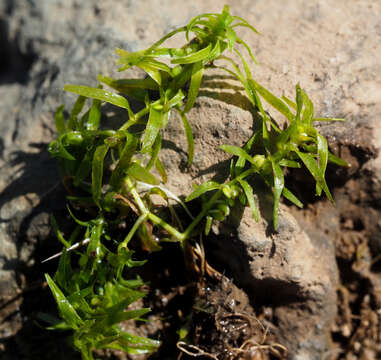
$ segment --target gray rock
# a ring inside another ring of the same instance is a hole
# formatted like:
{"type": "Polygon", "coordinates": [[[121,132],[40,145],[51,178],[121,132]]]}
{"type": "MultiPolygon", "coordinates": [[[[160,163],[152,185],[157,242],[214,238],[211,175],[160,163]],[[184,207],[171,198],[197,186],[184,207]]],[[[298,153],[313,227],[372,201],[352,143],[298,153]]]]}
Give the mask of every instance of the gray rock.
{"type": "Polygon", "coordinates": [[[226,271],[236,280],[238,285],[248,291],[254,301],[258,301],[274,307],[278,326],[278,334],[288,349],[292,357],[296,359],[303,354],[304,359],[320,359],[329,348],[330,344],[330,328],[335,318],[336,312],[336,288],[338,284],[338,274],[334,256],[334,247],[331,240],[324,238],[314,241],[304,232],[295,219],[285,207],[281,207],[277,232],[273,231],[270,224],[271,210],[269,203],[265,203],[261,210],[263,215],[258,223],[255,222],[249,209],[235,211],[227,223],[220,225],[217,231],[217,235],[209,247],[212,254],[218,259],[220,264],[224,264],[226,271]]]}

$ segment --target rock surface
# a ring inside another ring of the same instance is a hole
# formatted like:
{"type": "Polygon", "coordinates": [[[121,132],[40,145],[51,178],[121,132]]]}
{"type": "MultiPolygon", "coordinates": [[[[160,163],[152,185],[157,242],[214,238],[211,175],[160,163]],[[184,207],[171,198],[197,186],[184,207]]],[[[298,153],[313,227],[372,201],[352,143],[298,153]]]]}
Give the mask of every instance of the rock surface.
{"type": "Polygon", "coordinates": [[[216,259],[216,263],[226,264],[225,270],[249,293],[253,301],[273,307],[279,334],[294,358],[318,359],[329,350],[329,334],[331,325],[336,314],[336,289],[338,285],[338,274],[334,256],[334,247],[332,241],[324,237],[313,239],[308,236],[285,207],[281,207],[277,232],[272,229],[271,222],[272,210],[267,203],[261,202],[261,217],[258,223],[254,221],[250,209],[235,209],[229,222],[220,225],[216,231],[218,235],[212,238],[209,251],[216,259]]]}
{"type": "MultiPolygon", "coordinates": [[[[188,3],[165,0],[159,3],[155,1],[90,1],[67,0],[42,1],[2,0],[0,6],[0,296],[7,309],[1,313],[1,338],[13,337],[25,321],[20,314],[21,298],[17,296],[24,285],[23,278],[36,261],[36,249],[48,236],[48,215],[52,210],[63,208],[64,203],[57,200],[59,177],[54,163],[47,155],[46,146],[54,135],[52,118],[56,107],[62,103],[70,108],[75,98],[62,92],[65,83],[95,85],[96,74],[116,75],[113,51],[116,46],[132,51],[144,48],[173,28],[185,24],[195,15],[204,12],[220,12],[225,2],[230,4],[232,13],[243,17],[260,30],[262,36],[255,36],[247,31],[240,33],[253,48],[260,65],[254,72],[257,80],[277,94],[293,97],[295,84],[299,81],[316,105],[316,113],[322,116],[346,117],[349,123],[322,127],[333,149],[352,163],[352,168],[346,172],[332,172],[330,181],[346,185],[336,190],[337,208],[319,213],[326,225],[320,225],[304,215],[295,215],[306,231],[302,231],[286,208],[282,208],[281,225],[285,231],[270,235],[264,222],[257,224],[249,221],[245,212],[237,237],[248,254],[244,272],[230,260],[226,259],[238,281],[253,291],[259,287],[264,297],[274,302],[280,291],[285,300],[275,306],[279,323],[279,332],[292,350],[290,359],[320,359],[328,347],[329,329],[335,313],[335,289],[337,278],[332,241],[338,236],[346,219],[352,220],[351,230],[357,235],[361,230],[374,257],[381,251],[381,225],[379,221],[381,208],[381,134],[378,122],[381,115],[381,29],[379,19],[381,3],[375,0],[315,0],[311,1],[291,0],[286,4],[275,0],[261,1],[193,1],[188,3]],[[360,220],[362,231],[353,217],[354,211],[360,220]],[[311,331],[303,333],[303,325],[311,331]]],[[[240,145],[248,138],[254,122],[246,102],[241,98],[237,89],[221,90],[210,78],[204,81],[200,98],[190,115],[195,134],[196,158],[194,166],[185,173],[179,170],[186,161],[183,130],[173,116],[167,133],[163,161],[171,170],[172,177],[168,186],[179,194],[188,193],[193,183],[217,176],[224,176],[226,155],[215,148],[224,143],[240,145]]]]}

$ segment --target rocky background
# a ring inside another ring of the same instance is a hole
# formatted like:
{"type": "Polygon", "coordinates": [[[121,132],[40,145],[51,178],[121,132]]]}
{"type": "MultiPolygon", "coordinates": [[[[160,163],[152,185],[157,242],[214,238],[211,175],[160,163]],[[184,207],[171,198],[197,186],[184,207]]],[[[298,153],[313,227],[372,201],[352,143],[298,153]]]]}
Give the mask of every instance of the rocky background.
{"type": "MultiPolygon", "coordinates": [[[[253,49],[260,64],[253,69],[257,81],[277,94],[293,97],[295,84],[299,82],[312,98],[318,116],[345,117],[348,123],[322,127],[332,150],[352,164],[349,169],[330,168],[328,177],[336,202],[336,207],[314,197],[311,185],[301,172],[292,174],[293,189],[307,205],[301,212],[284,204],[281,210],[279,233],[268,232],[268,206],[265,195],[261,202],[262,220],[256,225],[245,211],[241,223],[232,222],[216,229],[212,257],[250,297],[251,301],[267,309],[275,320],[279,342],[289,347],[289,359],[381,359],[381,198],[381,118],[381,2],[374,0],[253,0],[232,1],[208,0],[187,2],[171,0],[104,0],[0,0],[0,327],[0,359],[24,359],[78,356],[60,353],[55,337],[44,347],[28,335],[27,328],[33,329],[34,315],[44,303],[41,293],[43,273],[54,269],[39,264],[52,248],[48,216],[65,208],[63,193],[55,163],[47,154],[47,145],[54,136],[53,115],[57,106],[63,103],[70,107],[75,98],[61,89],[68,83],[95,85],[97,73],[116,76],[114,49],[119,47],[132,51],[143,49],[172,29],[185,24],[195,15],[205,12],[220,12],[225,3],[230,4],[232,13],[243,17],[260,31],[260,36],[241,30],[241,35],[253,49]]],[[[186,156],[182,149],[183,133],[173,120],[164,138],[168,141],[162,160],[170,169],[169,187],[178,194],[188,193],[191,183],[215,176],[224,168],[225,155],[215,148],[224,143],[243,144],[250,135],[254,120],[239,89],[231,86],[227,89],[206,76],[200,98],[190,115],[196,142],[196,162],[187,173],[180,172],[186,156]]]]}

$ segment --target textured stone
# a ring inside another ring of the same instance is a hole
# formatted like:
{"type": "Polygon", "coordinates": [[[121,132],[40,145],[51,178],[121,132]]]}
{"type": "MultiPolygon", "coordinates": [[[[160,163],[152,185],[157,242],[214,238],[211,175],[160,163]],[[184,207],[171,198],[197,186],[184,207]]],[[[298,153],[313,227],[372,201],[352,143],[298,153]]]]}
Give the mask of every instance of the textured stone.
{"type": "Polygon", "coordinates": [[[257,224],[253,219],[250,209],[236,210],[228,222],[219,226],[216,237],[210,247],[212,253],[221,264],[225,264],[225,268],[241,287],[248,291],[254,301],[258,301],[274,307],[280,336],[295,358],[303,353],[306,359],[319,359],[329,348],[329,338],[330,328],[336,314],[336,289],[338,282],[338,275],[334,257],[334,247],[331,240],[323,238],[313,241],[302,229],[294,218],[285,207],[281,207],[279,218],[279,224],[276,232],[271,229],[271,202],[262,203],[262,217],[257,224]]]}

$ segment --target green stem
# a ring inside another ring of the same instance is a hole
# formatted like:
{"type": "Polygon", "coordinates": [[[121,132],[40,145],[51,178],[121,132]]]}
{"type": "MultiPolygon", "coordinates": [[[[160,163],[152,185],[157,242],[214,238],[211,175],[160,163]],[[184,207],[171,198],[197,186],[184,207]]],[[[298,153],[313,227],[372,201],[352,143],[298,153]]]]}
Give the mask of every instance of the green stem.
{"type": "Polygon", "coordinates": [[[214,204],[219,198],[222,194],[222,190],[218,190],[207,203],[199,214],[192,222],[184,232],[182,235],[183,235],[183,239],[181,241],[183,242],[190,237],[191,234],[194,229],[201,221],[207,213],[213,206],[214,204]]]}
{"type": "Polygon", "coordinates": [[[154,224],[159,226],[166,230],[169,233],[176,238],[181,242],[184,241],[184,233],[179,232],[179,231],[172,226],[170,225],[162,219],[150,212],[148,213],[148,217],[154,224]]]}
{"type": "MultiPolygon", "coordinates": [[[[220,197],[222,194],[222,190],[218,190],[207,203],[199,214],[192,222],[184,232],[183,231],[181,242],[183,243],[190,237],[192,232],[195,228],[202,220],[220,197]]],[[[243,179],[251,174],[255,171],[254,169],[250,168],[242,173],[237,177],[230,181],[227,185],[232,185],[240,179],[243,179]]]]}
{"type": "Polygon", "coordinates": [[[129,177],[126,177],[125,182],[126,187],[127,185],[127,190],[130,192],[134,199],[139,209],[142,214],[147,214],[149,211],[147,209],[135,187],[135,186],[129,177]]]}
{"type": "Polygon", "coordinates": [[[118,247],[118,251],[119,251],[123,248],[127,248],[127,246],[129,242],[132,238],[135,233],[144,220],[147,218],[148,214],[149,213],[145,213],[140,216],[134,224],[133,226],[126,237],[123,241],[118,247]]]}

